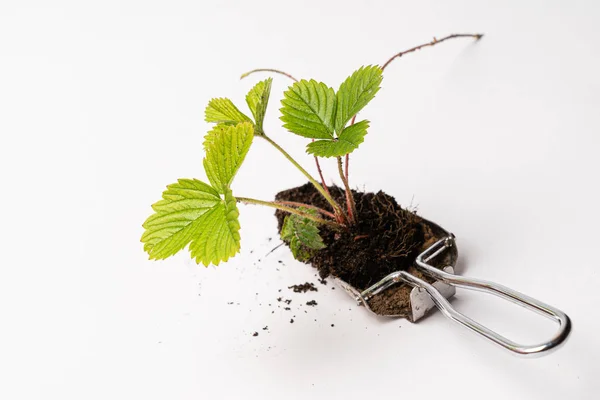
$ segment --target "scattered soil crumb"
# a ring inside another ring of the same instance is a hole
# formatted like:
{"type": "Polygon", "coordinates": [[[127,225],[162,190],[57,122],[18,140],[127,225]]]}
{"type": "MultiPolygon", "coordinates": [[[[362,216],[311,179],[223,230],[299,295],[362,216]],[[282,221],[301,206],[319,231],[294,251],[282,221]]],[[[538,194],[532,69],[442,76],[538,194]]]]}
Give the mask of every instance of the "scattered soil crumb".
{"type": "Polygon", "coordinates": [[[268,326],[266,326],[261,329],[266,331],[267,329],[268,331],[268,326]]]}
{"type": "Polygon", "coordinates": [[[318,291],[318,290],[313,283],[307,282],[306,283],[289,286],[288,289],[292,289],[294,292],[299,293],[304,293],[308,291],[318,291]]]}
{"type": "Polygon", "coordinates": [[[308,301],[306,304],[306,305],[310,306],[314,306],[313,307],[317,305],[318,303],[314,300],[310,300],[312,301],[308,301]]]}
{"type": "Polygon", "coordinates": [[[294,323],[294,319],[290,319],[290,323],[294,323]]]}
{"type": "Polygon", "coordinates": [[[331,323],[331,327],[334,327],[336,325],[332,324],[331,323]]]}
{"type": "Polygon", "coordinates": [[[321,283],[323,285],[327,285],[327,281],[324,279],[319,279],[319,283],[321,283]]]}
{"type": "Polygon", "coordinates": [[[284,302],[289,305],[292,301],[291,299],[286,299],[284,302]]]}
{"type": "Polygon", "coordinates": [[[255,332],[251,335],[255,337],[259,335],[259,333],[257,332],[255,332]]]}

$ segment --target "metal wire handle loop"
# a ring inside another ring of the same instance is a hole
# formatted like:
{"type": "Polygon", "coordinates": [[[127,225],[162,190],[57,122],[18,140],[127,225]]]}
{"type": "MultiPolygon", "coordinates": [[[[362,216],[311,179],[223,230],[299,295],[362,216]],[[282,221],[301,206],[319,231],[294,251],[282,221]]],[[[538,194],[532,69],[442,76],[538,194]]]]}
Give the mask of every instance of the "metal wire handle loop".
{"type": "Polygon", "coordinates": [[[448,301],[437,289],[430,284],[404,271],[398,271],[388,275],[382,280],[359,294],[357,300],[366,305],[370,298],[398,282],[403,281],[414,287],[419,287],[426,291],[443,315],[508,350],[523,356],[533,356],[546,354],[565,342],[571,330],[571,321],[565,313],[551,306],[502,285],[487,281],[462,277],[442,271],[428,264],[429,261],[454,244],[454,237],[450,236],[436,242],[416,258],[417,267],[424,273],[435,279],[454,286],[490,293],[510,301],[538,313],[555,321],[559,324],[559,329],[551,339],[540,344],[528,345],[519,344],[480,324],[454,309],[448,301]]]}
{"type": "Polygon", "coordinates": [[[526,356],[539,354],[555,348],[565,342],[571,330],[571,322],[568,316],[560,310],[538,300],[502,285],[484,280],[469,278],[447,273],[428,264],[428,262],[446,249],[454,245],[454,237],[450,236],[435,243],[417,257],[416,262],[418,268],[424,273],[435,279],[457,287],[475,290],[495,295],[552,319],[559,324],[559,329],[548,341],[533,345],[524,345],[516,343],[474,321],[453,309],[447,310],[444,314],[462,325],[480,334],[507,349],[518,354],[526,356]]]}

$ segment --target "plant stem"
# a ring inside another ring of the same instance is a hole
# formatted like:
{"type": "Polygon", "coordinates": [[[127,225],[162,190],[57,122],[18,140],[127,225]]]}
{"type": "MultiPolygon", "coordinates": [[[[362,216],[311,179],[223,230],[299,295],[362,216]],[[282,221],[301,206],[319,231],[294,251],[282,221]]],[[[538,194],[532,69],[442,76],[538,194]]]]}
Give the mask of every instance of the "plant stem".
{"type": "MultiPolygon", "coordinates": [[[[434,37],[432,41],[409,49],[396,54],[386,61],[381,68],[383,70],[394,60],[401,57],[406,54],[419,50],[425,47],[429,47],[453,38],[471,37],[477,40],[482,38],[484,34],[452,34],[438,40],[434,37]]],[[[341,165],[341,158],[338,158],[338,166],[340,170],[340,175],[346,187],[346,198],[348,205],[348,212],[353,222],[356,211],[354,200],[351,192],[349,188],[349,154],[346,154],[345,159],[345,170],[342,174],[341,165]]],[[[356,115],[354,115],[349,125],[355,124],[356,115]]]]}
{"type": "Polygon", "coordinates": [[[482,38],[484,34],[452,34],[437,40],[434,36],[432,41],[409,49],[396,54],[386,61],[381,68],[382,72],[394,59],[399,58],[406,54],[419,50],[425,47],[433,46],[444,41],[455,38],[461,38],[465,37],[466,38],[470,37],[478,40],[482,38]]]}
{"type": "Polygon", "coordinates": [[[333,221],[323,219],[301,211],[295,208],[287,206],[274,202],[259,200],[250,198],[240,197],[236,197],[237,201],[245,204],[249,204],[260,205],[269,207],[277,209],[309,219],[321,224],[327,225],[338,228],[341,226],[338,224],[333,221]]]}
{"type": "MultiPolygon", "coordinates": [[[[350,182],[349,181],[349,152],[345,157],[345,173],[346,181],[350,182]]],[[[355,122],[357,115],[354,115],[350,123],[350,125],[353,125],[355,122]]]]}
{"type": "Polygon", "coordinates": [[[290,74],[280,70],[267,68],[258,68],[260,69],[255,69],[247,72],[241,75],[240,79],[243,79],[251,74],[258,72],[271,72],[280,74],[286,76],[296,82],[298,82],[298,80],[290,74]]]}
{"type": "Polygon", "coordinates": [[[346,180],[349,181],[349,152],[345,157],[345,165],[344,163],[345,170],[344,172],[346,180]]]}
{"type": "MultiPolygon", "coordinates": [[[[276,69],[264,68],[259,69],[255,69],[242,74],[240,80],[254,73],[259,72],[271,72],[280,74],[285,76],[291,79],[295,82],[299,82],[296,78],[290,74],[281,70],[276,69]]],[[[324,180],[320,164],[318,157],[314,156],[315,163],[321,179],[321,184],[325,191],[329,194],[329,190],[324,180]]]]}
{"type": "Polygon", "coordinates": [[[267,136],[263,134],[259,136],[267,141],[279,151],[305,176],[329,203],[333,208],[335,214],[344,216],[342,209],[326,190],[290,155],[282,148],[275,142],[267,136]]]}
{"type": "MultiPolygon", "coordinates": [[[[419,50],[425,47],[433,46],[444,41],[455,38],[467,37],[471,37],[477,40],[481,39],[483,36],[483,34],[453,34],[442,38],[438,40],[434,37],[433,41],[412,48],[401,52],[396,54],[386,61],[382,67],[381,66],[382,71],[394,60],[401,57],[406,54],[419,50]]],[[[345,176],[347,181],[349,181],[349,154],[347,154],[345,158],[345,176]]],[[[355,124],[356,115],[354,115],[351,121],[350,125],[355,124]]]]}
{"type": "Polygon", "coordinates": [[[351,223],[355,223],[356,208],[353,196],[349,186],[348,180],[345,178],[342,163],[342,157],[337,157],[338,166],[338,170],[345,187],[346,200],[348,212],[348,216],[351,223]]]}
{"type": "MultiPolygon", "coordinates": [[[[356,215],[357,215],[355,203],[352,193],[349,187],[349,152],[345,157],[345,170],[343,174],[341,172],[341,160],[342,159],[338,158],[338,168],[340,168],[340,175],[345,185],[346,193],[346,197],[348,212],[351,216],[352,221],[356,223],[356,215]]],[[[356,115],[354,115],[349,125],[354,125],[356,119],[356,115]]]]}
{"type": "Polygon", "coordinates": [[[321,183],[325,191],[329,194],[330,194],[329,189],[325,182],[320,165],[320,163],[317,156],[314,157],[316,165],[321,181],[321,183]]]}
{"type": "Polygon", "coordinates": [[[334,219],[336,218],[335,214],[323,209],[316,206],[298,202],[290,201],[280,201],[276,200],[275,203],[280,204],[297,207],[302,207],[312,209],[322,214],[330,217],[334,219]]]}

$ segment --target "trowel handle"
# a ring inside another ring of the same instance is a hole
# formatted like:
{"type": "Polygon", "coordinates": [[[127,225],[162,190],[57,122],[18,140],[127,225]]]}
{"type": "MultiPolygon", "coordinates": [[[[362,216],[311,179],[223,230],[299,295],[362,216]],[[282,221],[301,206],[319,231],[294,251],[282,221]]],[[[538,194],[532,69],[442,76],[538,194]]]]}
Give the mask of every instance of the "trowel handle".
{"type": "Polygon", "coordinates": [[[483,280],[467,278],[448,273],[431,266],[428,262],[447,248],[453,245],[455,239],[451,236],[435,243],[417,257],[416,263],[419,270],[435,279],[457,287],[480,291],[498,296],[556,321],[559,325],[559,329],[550,340],[539,344],[531,345],[522,345],[512,341],[480,324],[455,310],[445,298],[432,286],[423,281],[419,283],[433,299],[436,305],[446,316],[473,331],[483,336],[506,349],[524,356],[532,356],[541,354],[555,348],[565,342],[571,330],[571,321],[565,313],[558,309],[521,293],[499,284],[483,280]]]}

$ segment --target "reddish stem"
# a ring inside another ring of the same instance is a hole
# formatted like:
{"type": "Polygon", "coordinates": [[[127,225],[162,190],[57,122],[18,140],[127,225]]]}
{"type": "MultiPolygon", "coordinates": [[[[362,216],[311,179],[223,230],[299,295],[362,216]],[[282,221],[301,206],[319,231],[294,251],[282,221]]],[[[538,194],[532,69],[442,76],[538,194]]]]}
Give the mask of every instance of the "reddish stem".
{"type": "Polygon", "coordinates": [[[452,34],[438,40],[434,37],[432,41],[409,49],[396,54],[386,61],[381,68],[382,72],[394,59],[401,57],[406,54],[419,50],[425,47],[433,46],[444,41],[455,38],[469,37],[474,38],[477,40],[481,39],[483,36],[483,34],[452,34]]]}
{"type": "Polygon", "coordinates": [[[292,201],[276,201],[276,203],[280,204],[306,208],[315,210],[322,214],[330,217],[334,219],[336,219],[336,215],[332,213],[316,206],[292,201]]]}
{"type": "MultiPolygon", "coordinates": [[[[438,40],[434,37],[432,41],[409,49],[396,54],[386,61],[381,68],[382,72],[391,62],[397,58],[399,58],[408,53],[414,52],[425,47],[433,46],[437,44],[453,38],[470,37],[474,38],[478,40],[482,38],[484,34],[452,34],[438,40]]],[[[344,173],[342,175],[341,164],[341,159],[338,159],[341,176],[346,188],[346,199],[349,217],[353,222],[354,218],[353,208],[355,208],[352,194],[349,187],[349,154],[346,154],[345,159],[344,173]]],[[[354,115],[349,125],[354,125],[356,119],[356,115],[354,115]]]]}
{"type": "Polygon", "coordinates": [[[347,181],[349,181],[349,152],[345,157],[345,176],[347,181]]]}
{"type": "Polygon", "coordinates": [[[342,157],[337,157],[339,175],[342,180],[345,187],[346,201],[348,213],[348,218],[350,223],[352,224],[356,222],[355,217],[356,213],[356,209],[353,196],[347,180],[344,175],[342,163],[342,157]]]}
{"type": "MultiPolygon", "coordinates": [[[[329,194],[330,194],[328,187],[325,182],[320,164],[320,163],[317,156],[314,157],[316,165],[321,181],[323,187],[325,191],[329,194]]],[[[314,142],[314,139],[311,140],[314,142]]]]}
{"type": "Polygon", "coordinates": [[[357,222],[356,221],[354,214],[352,210],[352,194],[347,189],[346,192],[346,203],[348,215],[349,220],[353,223],[357,222]]]}
{"type": "Polygon", "coordinates": [[[271,72],[280,74],[285,76],[291,79],[296,82],[298,82],[298,81],[295,77],[288,73],[284,71],[276,69],[266,68],[258,68],[260,69],[255,69],[247,72],[241,75],[240,79],[243,79],[251,74],[259,72],[271,72]]]}
{"type": "MultiPolygon", "coordinates": [[[[342,176],[343,181],[344,179],[346,200],[348,213],[352,221],[355,221],[355,216],[353,211],[355,211],[355,205],[352,193],[349,186],[349,152],[345,157],[344,173],[342,176]]],[[[356,115],[354,115],[349,125],[354,125],[356,119],[356,115]]]]}
{"type": "MultiPolygon", "coordinates": [[[[347,181],[349,182],[349,154],[350,153],[346,154],[345,163],[345,176],[347,181]]],[[[350,125],[353,125],[355,122],[357,115],[354,115],[350,123],[350,125]]]]}

